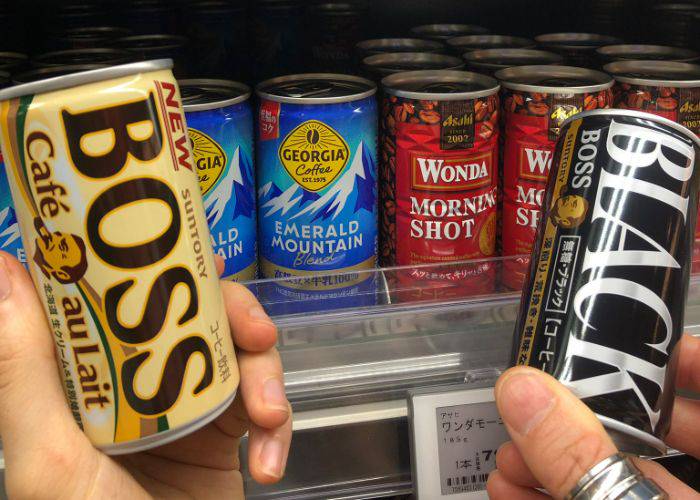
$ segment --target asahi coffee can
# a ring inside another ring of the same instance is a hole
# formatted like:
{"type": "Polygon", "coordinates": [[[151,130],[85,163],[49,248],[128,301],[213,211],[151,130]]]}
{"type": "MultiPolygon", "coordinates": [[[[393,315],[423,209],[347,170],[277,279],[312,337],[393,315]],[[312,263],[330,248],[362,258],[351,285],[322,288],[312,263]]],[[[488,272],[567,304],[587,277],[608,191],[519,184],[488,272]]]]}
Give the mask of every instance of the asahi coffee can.
{"type": "MultiPolygon", "coordinates": [[[[416,71],[393,75],[382,80],[384,95],[382,115],[382,159],[380,171],[380,194],[381,262],[383,266],[401,266],[427,264],[446,264],[494,256],[497,224],[498,128],[498,82],[494,79],[480,74],[457,71],[416,71]]],[[[456,280],[474,293],[487,293],[493,289],[495,269],[486,264],[482,266],[464,266],[470,271],[465,275],[451,269],[446,277],[431,269],[424,281],[456,280]]],[[[414,272],[396,274],[408,281],[420,279],[414,272]]]]}
{"type": "Polygon", "coordinates": [[[2,150],[32,277],[43,304],[57,346],[57,357],[68,403],[75,419],[95,446],[110,454],[130,453],[165,444],[197,429],[214,419],[230,404],[236,392],[239,376],[190,147],[178,88],[172,74],[170,60],[158,60],[86,72],[0,90],[2,150]]]}
{"type": "Polygon", "coordinates": [[[622,452],[650,455],[665,451],[663,440],[669,430],[674,396],[676,344],[682,334],[698,203],[698,176],[696,162],[700,147],[695,134],[671,120],[635,111],[606,110],[581,113],[563,124],[544,201],[544,216],[535,246],[516,325],[513,364],[533,366],[543,370],[563,382],[597,414],[622,452]]]}
{"type": "Polygon", "coordinates": [[[466,24],[428,24],[413,27],[410,31],[412,35],[421,38],[430,40],[445,41],[451,38],[473,35],[484,35],[489,34],[489,30],[481,26],[466,24]]]}
{"type": "Polygon", "coordinates": [[[179,80],[194,162],[204,200],[206,216],[215,253],[224,258],[225,266],[222,278],[238,281],[252,280],[256,277],[257,259],[256,192],[253,153],[253,111],[250,103],[251,89],[246,85],[232,81],[211,79],[179,80]]]}
{"type": "Polygon", "coordinates": [[[565,64],[572,66],[576,66],[588,68],[595,68],[599,67],[598,61],[596,55],[596,49],[603,46],[623,43],[620,39],[612,36],[590,33],[550,33],[536,36],[535,40],[542,49],[558,53],[565,58],[565,64]]]}
{"type": "Polygon", "coordinates": [[[611,45],[598,48],[596,51],[599,61],[603,64],[619,61],[636,61],[640,60],[647,61],[663,61],[694,62],[700,60],[700,53],[690,49],[684,48],[659,45],[635,44],[621,44],[617,45],[611,45]]]}
{"type": "Polygon", "coordinates": [[[367,57],[362,61],[362,71],[365,76],[373,80],[379,81],[386,76],[402,72],[422,70],[459,70],[464,68],[464,63],[460,58],[443,54],[429,53],[412,53],[388,53],[375,55],[367,57]]]}
{"type": "MultiPolygon", "coordinates": [[[[501,229],[502,252],[503,256],[529,255],[541,217],[541,207],[556,142],[563,122],[580,111],[611,107],[613,78],[604,73],[588,69],[563,66],[523,66],[499,71],[496,75],[503,88],[502,97],[505,127],[503,174],[503,211],[501,229]]],[[[527,267],[526,259],[516,258],[504,262],[502,280],[506,287],[515,290],[521,290],[527,267]]]]}
{"type": "Polygon", "coordinates": [[[457,56],[461,56],[465,53],[478,50],[501,49],[532,49],[536,47],[536,42],[530,39],[521,37],[500,35],[471,35],[467,36],[463,36],[447,39],[446,44],[449,52],[457,56]]]}
{"type": "MultiPolygon", "coordinates": [[[[665,61],[621,61],[604,66],[605,71],[612,75],[617,82],[614,89],[614,108],[643,111],[667,118],[684,126],[700,137],[700,65],[665,61]]],[[[694,268],[700,267],[700,248],[698,248],[693,260],[694,268]]],[[[700,231],[696,231],[696,239],[700,239],[700,231]]]]}
{"type": "Polygon", "coordinates": [[[519,66],[546,65],[561,65],[564,61],[563,57],[554,53],[540,50],[528,49],[484,49],[466,53],[462,56],[466,63],[468,70],[492,76],[499,70],[519,66]]]}

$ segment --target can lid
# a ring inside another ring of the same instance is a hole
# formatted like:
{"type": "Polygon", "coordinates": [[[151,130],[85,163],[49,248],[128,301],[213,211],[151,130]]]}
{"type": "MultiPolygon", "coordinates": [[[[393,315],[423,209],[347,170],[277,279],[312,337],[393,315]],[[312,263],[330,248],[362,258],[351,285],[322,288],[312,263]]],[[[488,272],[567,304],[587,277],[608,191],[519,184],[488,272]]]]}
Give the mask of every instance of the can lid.
{"type": "Polygon", "coordinates": [[[592,33],[564,32],[560,33],[551,33],[539,35],[535,37],[535,41],[541,45],[545,46],[583,50],[584,49],[594,49],[606,45],[618,44],[622,42],[620,39],[612,36],[592,33]]]}
{"type": "Polygon", "coordinates": [[[91,40],[100,41],[109,40],[117,38],[129,36],[131,33],[130,29],[114,26],[91,26],[89,27],[78,27],[69,29],[63,32],[59,37],[59,39],[66,40],[91,40]]]}
{"type": "Polygon", "coordinates": [[[360,41],[356,44],[356,48],[362,52],[371,53],[387,53],[410,52],[435,52],[444,49],[443,44],[437,41],[414,38],[383,38],[379,39],[372,39],[360,41]]]}
{"type": "Polygon", "coordinates": [[[256,88],[256,93],[259,97],[276,102],[300,104],[327,104],[349,102],[366,98],[375,95],[377,88],[374,83],[364,78],[350,75],[326,73],[309,73],[284,76],[271,79],[258,84],[256,88]]]}
{"type": "Polygon", "coordinates": [[[600,47],[596,51],[598,55],[610,61],[639,60],[656,60],[686,62],[694,61],[700,59],[700,53],[690,49],[678,47],[660,45],[638,44],[619,44],[600,47]]]}
{"type": "Polygon", "coordinates": [[[559,64],[563,63],[563,57],[558,54],[541,50],[527,49],[485,49],[467,53],[462,56],[468,64],[476,66],[483,66],[503,68],[517,66],[536,65],[559,64]]]}
{"type": "Polygon", "coordinates": [[[21,72],[13,76],[12,83],[16,85],[48,79],[76,73],[110,67],[106,64],[84,64],[80,65],[50,66],[42,68],[37,68],[21,72]]]}
{"type": "Polygon", "coordinates": [[[489,34],[489,30],[481,26],[466,24],[427,24],[413,27],[410,31],[415,35],[432,39],[441,40],[445,40],[460,36],[489,34]]]}
{"type": "MultiPolygon", "coordinates": [[[[30,83],[23,83],[0,91],[0,102],[27,95],[32,95],[45,93],[136,74],[171,69],[173,64],[172,59],[159,59],[116,66],[102,67],[98,65],[85,65],[44,68],[29,73],[42,72],[41,80],[26,80],[30,83]]],[[[14,81],[20,81],[22,75],[18,75],[14,81]]]]}
{"type": "Polygon", "coordinates": [[[537,66],[522,66],[509,68],[498,71],[495,76],[504,88],[518,91],[531,92],[540,92],[562,94],[571,94],[595,92],[611,88],[615,82],[609,74],[594,70],[569,66],[553,66],[539,65],[537,66]]]}
{"type": "Polygon", "coordinates": [[[140,50],[142,51],[168,49],[178,49],[187,45],[188,39],[182,36],[163,34],[149,34],[145,35],[138,35],[119,38],[114,41],[114,45],[129,50],[140,50]]]}
{"type": "Polygon", "coordinates": [[[41,54],[35,57],[31,60],[31,64],[36,67],[58,66],[88,64],[108,64],[112,65],[125,64],[134,61],[134,53],[125,50],[110,48],[92,48],[90,49],[78,49],[58,51],[41,54]]]}
{"type": "Polygon", "coordinates": [[[328,16],[343,16],[360,14],[368,10],[368,5],[362,2],[342,1],[326,1],[308,7],[308,11],[313,15],[328,16]]]}
{"type": "Polygon", "coordinates": [[[620,61],[605,65],[604,70],[612,75],[617,82],[639,85],[685,87],[700,87],[700,66],[683,62],[663,61],[620,61]]]}
{"type": "Polygon", "coordinates": [[[406,53],[386,53],[370,56],[363,59],[363,65],[374,74],[381,75],[388,75],[400,72],[420,70],[439,70],[462,69],[465,63],[459,58],[452,56],[441,54],[418,52],[408,52],[406,53]]]}
{"type": "Polygon", "coordinates": [[[448,39],[446,42],[450,48],[461,53],[464,52],[486,49],[513,48],[533,48],[537,45],[533,40],[523,37],[500,35],[471,35],[467,36],[462,36],[448,39]]]}
{"type": "Polygon", "coordinates": [[[233,105],[246,101],[251,96],[251,91],[250,87],[242,83],[227,80],[211,79],[187,79],[178,81],[181,96],[184,108],[186,112],[191,112],[211,110],[233,105]]]}
{"type": "Polygon", "coordinates": [[[485,97],[497,93],[500,87],[496,79],[481,74],[463,71],[437,70],[439,71],[416,71],[400,73],[386,77],[381,82],[386,93],[400,97],[425,100],[429,99],[440,100],[464,100],[485,97]]]}

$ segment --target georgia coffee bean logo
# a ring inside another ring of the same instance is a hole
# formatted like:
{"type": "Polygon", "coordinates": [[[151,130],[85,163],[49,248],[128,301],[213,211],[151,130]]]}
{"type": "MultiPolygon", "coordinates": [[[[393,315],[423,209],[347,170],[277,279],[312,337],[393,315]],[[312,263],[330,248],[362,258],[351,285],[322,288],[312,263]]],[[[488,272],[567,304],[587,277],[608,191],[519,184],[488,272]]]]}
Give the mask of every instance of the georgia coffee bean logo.
{"type": "Polygon", "coordinates": [[[285,137],[278,150],[279,159],[292,179],[307,191],[316,192],[322,190],[333,182],[343,170],[348,163],[350,151],[348,145],[341,135],[331,127],[322,122],[315,120],[309,120],[296,127],[285,137]]]}
{"type": "Polygon", "coordinates": [[[491,184],[491,175],[493,156],[492,151],[478,155],[467,155],[456,157],[430,158],[430,153],[421,154],[411,153],[412,174],[411,183],[412,189],[428,191],[464,191],[491,184]]]}
{"type": "Polygon", "coordinates": [[[193,153],[194,163],[197,171],[200,188],[205,196],[217,183],[224,171],[227,161],[227,157],[222,147],[214,140],[209,136],[203,132],[189,127],[188,131],[193,153]]]}
{"type": "MultiPolygon", "coordinates": [[[[104,189],[86,203],[85,225],[88,245],[95,257],[104,264],[120,271],[120,278],[106,288],[101,298],[103,310],[111,333],[132,351],[118,369],[125,400],[140,415],[155,416],[164,414],[177,402],[186,386],[191,388],[191,382],[185,382],[186,375],[195,376],[187,360],[198,356],[203,364],[192,392],[196,397],[213,383],[213,358],[208,343],[191,321],[199,317],[200,307],[196,277],[207,277],[207,272],[192,206],[192,197],[200,195],[185,189],[178,193],[163,179],[153,176],[153,162],[158,160],[167,143],[174,162],[172,167],[193,170],[186,143],[184,115],[176,94],[176,86],[168,82],[155,82],[163,110],[158,109],[153,91],[145,99],[75,113],[65,108],[61,114],[72,165],[82,176],[83,182],[97,183],[104,189]],[[111,241],[101,229],[111,216],[126,208],[148,201],[156,201],[170,212],[163,220],[167,227],[155,228],[151,239],[134,243],[111,241]],[[148,366],[148,372],[160,374],[156,390],[146,396],[138,383],[141,367],[160,362],[153,360],[149,342],[162,334],[167,317],[178,314],[176,325],[161,339],[163,352],[169,352],[159,368],[148,366]],[[197,269],[181,264],[174,266],[165,259],[183,242],[186,232],[193,242],[197,269]],[[147,296],[138,323],[124,317],[122,303],[132,294],[142,294],[145,288],[147,296]],[[173,295],[183,284],[188,293],[186,303],[174,310],[173,295]],[[141,164],[143,173],[124,180],[115,180],[128,163],[133,172],[141,164]],[[144,271],[151,275],[155,267],[159,272],[153,280],[147,280],[144,271]],[[178,199],[184,200],[184,215],[180,209],[178,199]],[[165,115],[163,124],[158,120],[162,110],[165,115]]],[[[45,202],[45,210],[57,209],[59,203],[45,202]]]]}
{"type": "Polygon", "coordinates": [[[518,166],[518,177],[538,182],[546,182],[550,171],[553,157],[553,153],[552,149],[543,149],[541,145],[531,145],[525,144],[520,146],[518,166]]]}
{"type": "Polygon", "coordinates": [[[689,186],[694,174],[695,151],[692,145],[664,132],[636,125],[611,121],[605,138],[603,129],[581,131],[581,145],[577,151],[574,170],[570,183],[576,189],[592,187],[595,182],[595,198],[589,208],[571,199],[566,202],[565,212],[578,220],[578,215],[589,212],[591,227],[606,227],[599,232],[610,235],[607,240],[586,246],[579,272],[582,285],[574,294],[573,308],[581,327],[570,329],[566,344],[566,359],[579,358],[590,360],[597,366],[604,364],[610,368],[606,374],[591,375],[568,382],[581,399],[629,391],[634,393],[645,410],[651,430],[655,430],[662,410],[656,401],[665,386],[671,343],[683,325],[674,325],[673,316],[665,300],[666,291],[649,288],[648,278],[651,268],[656,274],[669,273],[678,284],[682,278],[681,265],[671,252],[676,239],[666,236],[664,241],[657,241],[661,234],[676,234],[671,231],[658,231],[658,221],[634,216],[637,209],[642,213],[668,213],[668,228],[681,228],[687,224],[694,208],[689,205],[689,186]],[[618,344],[589,341],[589,337],[580,338],[576,333],[585,330],[605,332],[605,318],[592,314],[590,308],[598,301],[605,301],[622,315],[632,317],[636,311],[649,310],[655,313],[646,322],[635,324],[637,344],[628,343],[625,350],[618,344]],[[601,161],[602,168],[596,180],[593,161],[603,146],[611,161],[601,161]],[[635,210],[620,211],[617,199],[635,199],[635,210]],[[636,355],[653,351],[653,362],[636,355]],[[640,146],[631,148],[627,145],[638,141],[640,146]]]}

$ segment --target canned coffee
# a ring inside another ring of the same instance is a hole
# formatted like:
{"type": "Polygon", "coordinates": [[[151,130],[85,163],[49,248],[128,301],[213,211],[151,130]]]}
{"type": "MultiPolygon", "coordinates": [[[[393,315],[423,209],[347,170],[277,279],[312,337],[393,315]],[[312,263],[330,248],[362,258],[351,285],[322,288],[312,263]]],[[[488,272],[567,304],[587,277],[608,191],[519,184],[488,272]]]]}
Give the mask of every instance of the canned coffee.
{"type": "Polygon", "coordinates": [[[29,65],[29,60],[27,55],[25,54],[14,52],[0,52],[0,70],[8,72],[13,75],[26,69],[29,65]]]}
{"type": "Polygon", "coordinates": [[[633,60],[640,60],[649,61],[656,60],[663,61],[694,62],[700,60],[700,53],[690,49],[658,45],[631,44],[615,45],[605,46],[596,50],[598,57],[602,64],[618,61],[633,60]]]}
{"type": "Polygon", "coordinates": [[[332,1],[318,3],[307,8],[306,12],[307,40],[306,44],[310,56],[310,71],[347,73],[354,60],[354,50],[357,43],[366,37],[369,9],[367,3],[356,1],[332,1]]]}
{"type": "Polygon", "coordinates": [[[555,52],[563,56],[567,65],[589,68],[598,68],[598,63],[596,55],[596,51],[599,47],[622,43],[621,40],[613,36],[589,33],[550,33],[536,36],[535,40],[541,48],[550,51],[555,52]]]}
{"type": "Polygon", "coordinates": [[[369,78],[378,81],[386,76],[401,72],[421,70],[458,70],[464,68],[464,62],[459,58],[442,54],[428,53],[419,53],[410,52],[406,53],[391,53],[379,54],[367,57],[362,61],[363,73],[369,78]]]}
{"type": "Polygon", "coordinates": [[[165,58],[171,58],[174,62],[173,71],[176,77],[181,78],[189,73],[189,68],[188,47],[189,41],[186,37],[164,34],[151,34],[149,35],[137,35],[117,39],[114,43],[115,47],[126,50],[136,55],[137,60],[151,60],[165,58]]]}
{"type": "Polygon", "coordinates": [[[700,145],[694,133],[667,119],[634,111],[607,110],[582,113],[566,121],[554,155],[552,175],[544,200],[544,215],[532,256],[515,331],[513,364],[538,367],[564,383],[596,413],[622,452],[647,455],[663,453],[666,449],[663,440],[669,430],[674,399],[675,347],[682,334],[698,203],[698,174],[696,166],[700,145]]]}
{"type": "Polygon", "coordinates": [[[176,34],[179,32],[178,21],[178,11],[168,2],[164,0],[129,0],[121,10],[122,18],[122,24],[127,27],[134,33],[138,35],[161,34],[176,34]]]}
{"type": "MultiPolygon", "coordinates": [[[[537,229],[540,223],[542,201],[552,161],[554,148],[563,122],[580,111],[611,107],[613,78],[604,73],[588,69],[563,66],[523,66],[501,70],[495,74],[503,88],[502,96],[505,130],[503,176],[502,252],[504,256],[530,254],[537,229]]],[[[516,290],[521,289],[527,268],[526,260],[518,258],[504,262],[502,279],[505,287],[516,290]]]]}
{"type": "Polygon", "coordinates": [[[179,81],[193,157],[201,189],[214,252],[223,258],[225,265],[221,278],[237,281],[253,280],[256,276],[257,258],[256,195],[253,156],[253,114],[250,102],[251,91],[247,85],[226,80],[199,79],[179,81]]]}
{"type": "Polygon", "coordinates": [[[55,36],[54,39],[58,47],[65,50],[84,49],[90,49],[112,47],[114,40],[131,35],[131,31],[127,28],[107,26],[98,26],[96,27],[87,27],[73,28],[55,36]]]}
{"type": "Polygon", "coordinates": [[[360,61],[369,56],[378,54],[387,53],[418,52],[425,53],[440,53],[445,50],[445,46],[441,43],[437,41],[412,38],[383,38],[379,39],[364,40],[356,44],[356,52],[360,61]]]}
{"type": "Polygon", "coordinates": [[[679,2],[677,3],[660,3],[654,6],[651,12],[652,18],[650,26],[656,42],[660,44],[681,47],[690,47],[696,49],[700,49],[697,45],[697,20],[700,15],[700,5],[689,2],[679,2]]]}
{"type": "Polygon", "coordinates": [[[461,56],[465,53],[478,50],[499,49],[532,49],[536,47],[536,43],[532,40],[522,37],[498,35],[471,35],[452,38],[446,41],[447,47],[450,52],[457,56],[461,56]]]}
{"type": "Polygon", "coordinates": [[[20,84],[58,77],[80,72],[105,68],[109,66],[102,64],[85,64],[81,65],[54,66],[34,69],[14,75],[12,77],[12,84],[20,84]]]}
{"type": "MultiPolygon", "coordinates": [[[[382,80],[384,98],[382,112],[382,161],[380,171],[380,237],[381,261],[382,266],[402,266],[422,264],[444,264],[494,256],[497,230],[498,122],[498,82],[494,79],[480,74],[458,71],[414,71],[389,76],[382,80]]],[[[411,272],[397,274],[399,281],[428,281],[426,288],[437,288],[431,285],[442,281],[460,283],[473,293],[487,293],[493,290],[495,281],[495,266],[485,263],[479,266],[464,267],[465,274],[450,269],[444,276],[438,271],[421,279],[411,272]]]]}
{"type": "Polygon", "coordinates": [[[252,30],[253,52],[256,58],[253,67],[255,81],[260,81],[277,76],[298,72],[304,65],[305,46],[304,41],[304,3],[300,0],[258,0],[251,3],[252,15],[252,30]]]}
{"type": "Polygon", "coordinates": [[[76,421],[95,446],[109,454],[133,453],[168,443],[200,428],[225,411],[235,395],[239,379],[235,356],[185,125],[185,119],[170,61],[161,60],[107,68],[0,90],[2,152],[32,276],[56,341],[58,361],[68,403],[76,421]]]}
{"type": "Polygon", "coordinates": [[[129,63],[134,61],[137,57],[132,53],[123,49],[101,48],[94,49],[80,49],[51,52],[35,56],[31,60],[31,65],[38,68],[57,66],[77,65],[88,64],[103,64],[107,66],[111,66],[129,63]]]}
{"type": "Polygon", "coordinates": [[[484,35],[489,34],[489,29],[480,26],[465,24],[429,24],[414,27],[410,29],[411,34],[417,37],[430,40],[445,41],[452,38],[464,36],[477,35],[484,35]]]}
{"type": "Polygon", "coordinates": [[[561,65],[564,61],[563,57],[557,54],[540,50],[526,49],[486,49],[469,52],[463,55],[463,57],[469,70],[489,75],[493,75],[496,71],[511,67],[537,65],[561,65]]]}

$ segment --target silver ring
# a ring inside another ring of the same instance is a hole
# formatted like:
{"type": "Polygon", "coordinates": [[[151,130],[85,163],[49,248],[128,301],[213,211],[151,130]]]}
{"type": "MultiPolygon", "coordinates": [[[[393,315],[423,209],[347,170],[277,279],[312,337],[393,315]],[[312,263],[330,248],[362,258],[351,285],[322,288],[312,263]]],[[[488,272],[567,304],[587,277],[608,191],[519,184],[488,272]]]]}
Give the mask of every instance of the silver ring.
{"type": "Polygon", "coordinates": [[[567,500],[667,500],[669,495],[652,480],[645,477],[629,458],[619,452],[594,465],[578,482],[565,498],[567,500]]]}

